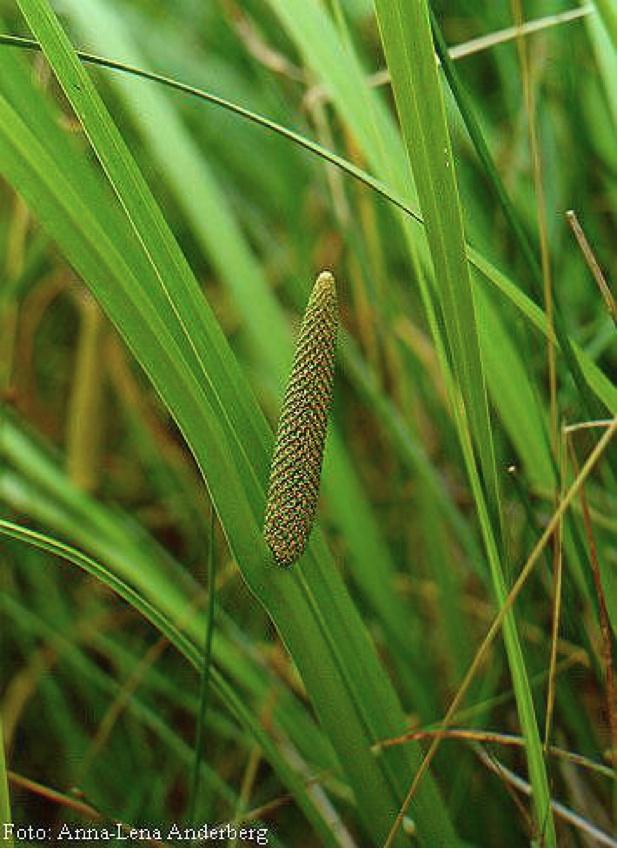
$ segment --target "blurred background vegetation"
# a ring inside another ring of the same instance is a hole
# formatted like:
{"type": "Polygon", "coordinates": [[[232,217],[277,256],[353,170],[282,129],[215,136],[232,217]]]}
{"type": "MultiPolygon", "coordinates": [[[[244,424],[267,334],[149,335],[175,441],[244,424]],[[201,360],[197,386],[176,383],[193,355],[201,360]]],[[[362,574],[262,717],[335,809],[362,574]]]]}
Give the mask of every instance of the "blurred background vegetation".
{"type": "MultiPolygon", "coordinates": [[[[49,551],[3,534],[0,550],[2,709],[13,821],[55,827],[60,821],[170,824],[190,817],[200,675],[138,607],[112,593],[107,574],[123,579],[202,647],[207,599],[211,506],[207,489],[177,425],[121,335],[99,305],[43,211],[19,192],[19,173],[3,166],[0,190],[0,511],[4,521],[42,532],[49,551]],[[92,557],[106,572],[87,575],[60,549],[64,543],[92,557]]],[[[332,268],[338,281],[343,331],[319,523],[327,545],[406,715],[397,733],[415,730],[424,751],[497,611],[477,511],[406,228],[389,200],[288,139],[216,106],[120,72],[88,67],[92,77],[178,242],[263,411],[275,423],[299,317],[317,271],[332,268]]],[[[505,532],[502,559],[507,586],[511,585],[611,415],[616,325],[565,212],[574,210],[600,270],[612,288],[615,277],[615,44],[610,35],[613,3],[525,2],[431,2],[468,109],[441,77],[468,242],[513,283],[511,296],[474,272],[480,345],[488,385],[505,532]],[[552,419],[540,260],[543,229],[548,245],[555,306],[563,331],[584,352],[598,391],[582,392],[563,351],[556,351],[557,426],[552,419]],[[495,181],[469,132],[471,119],[484,139],[507,197],[507,215],[495,193],[495,181]],[[525,86],[534,100],[540,171],[535,172],[525,86]],[[514,40],[517,13],[538,24],[514,40]],[[539,228],[539,177],[545,193],[539,228]]],[[[374,11],[370,0],[63,0],[54,6],[75,47],[182,80],[270,118],[382,179],[399,197],[404,159],[374,11]]],[[[311,638],[301,661],[243,580],[230,530],[216,522],[214,536],[215,603],[213,664],[232,695],[211,688],[204,720],[201,776],[196,804],[200,821],[266,824],[273,845],[375,845],[333,731],[309,693],[311,638]],[[241,723],[235,702],[245,707],[256,728],[241,723]]],[[[613,657],[615,618],[615,486],[611,451],[605,454],[569,507],[556,544],[546,546],[514,609],[541,736],[561,751],[544,750],[559,846],[613,845],[615,756],[613,657]]],[[[500,638],[490,648],[452,725],[463,733],[443,742],[431,767],[444,803],[463,845],[524,846],[535,836],[511,673],[500,638]]],[[[70,172],[87,205],[104,178],[83,131],[41,53],[0,44],[0,91],[70,172]]],[[[0,32],[31,36],[15,2],[0,0],[0,32]]],[[[426,844],[412,809],[399,841],[426,844]]],[[[415,774],[399,763],[397,779],[405,790],[415,774]]]]}

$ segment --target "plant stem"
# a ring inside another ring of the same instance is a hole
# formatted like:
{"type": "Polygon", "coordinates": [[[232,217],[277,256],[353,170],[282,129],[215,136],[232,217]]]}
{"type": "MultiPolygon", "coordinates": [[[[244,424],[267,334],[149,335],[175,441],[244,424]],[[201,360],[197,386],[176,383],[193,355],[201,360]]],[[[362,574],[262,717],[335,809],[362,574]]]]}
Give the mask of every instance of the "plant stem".
{"type": "Polygon", "coordinates": [[[104,317],[98,305],[87,292],[80,292],[78,298],[80,317],[79,337],[68,417],[67,440],[67,470],[70,478],[80,488],[88,492],[96,490],[100,473],[100,456],[102,429],[103,406],[102,344],[105,328],[104,317]]]}
{"type": "Polygon", "coordinates": [[[5,831],[5,825],[12,823],[9,791],[5,757],[2,716],[0,713],[0,847],[12,847],[14,844],[12,839],[5,831]]]}
{"type": "Polygon", "coordinates": [[[200,771],[204,745],[205,725],[205,717],[207,705],[212,655],[212,641],[214,626],[215,576],[214,551],[215,512],[211,504],[211,513],[207,562],[207,583],[208,601],[203,661],[200,684],[200,697],[196,729],[195,744],[195,753],[187,820],[190,825],[196,826],[197,810],[197,802],[199,793],[200,771]]]}

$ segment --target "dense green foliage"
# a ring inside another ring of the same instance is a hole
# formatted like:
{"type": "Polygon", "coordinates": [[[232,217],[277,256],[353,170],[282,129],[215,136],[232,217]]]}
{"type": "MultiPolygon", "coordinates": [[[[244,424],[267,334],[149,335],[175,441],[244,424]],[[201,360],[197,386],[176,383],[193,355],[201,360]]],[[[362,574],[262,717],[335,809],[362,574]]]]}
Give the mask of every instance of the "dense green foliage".
{"type": "Polygon", "coordinates": [[[573,8],[564,2],[380,0],[79,0],[0,0],[0,31],[23,40],[0,39],[0,555],[2,614],[0,819],[57,831],[61,823],[160,827],[165,843],[170,825],[233,823],[269,829],[270,845],[610,845],[615,828],[615,480],[613,451],[615,313],[599,276],[615,281],[615,13],[611,0],[573,8]],[[275,564],[261,533],[273,437],[300,317],[317,274],[325,268],[336,274],[341,315],[336,381],[318,521],[303,558],[286,571],[275,564]],[[568,221],[573,209],[588,242],[588,259],[568,221]],[[448,711],[449,739],[433,736],[448,711]],[[525,567],[526,580],[516,598],[509,592],[525,567]],[[376,746],[413,730],[415,738],[376,746]]]}

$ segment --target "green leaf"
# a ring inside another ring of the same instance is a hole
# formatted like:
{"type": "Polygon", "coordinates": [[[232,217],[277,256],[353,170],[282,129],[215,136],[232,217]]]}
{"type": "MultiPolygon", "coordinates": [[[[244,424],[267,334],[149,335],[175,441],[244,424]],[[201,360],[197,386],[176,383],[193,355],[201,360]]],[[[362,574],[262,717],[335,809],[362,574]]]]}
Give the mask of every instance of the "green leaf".
{"type": "Polygon", "coordinates": [[[12,822],[9,791],[6,767],[4,740],[2,728],[2,720],[0,715],[0,846],[9,847],[13,846],[13,840],[9,837],[5,837],[5,826],[12,822]]]}
{"type": "MultiPolygon", "coordinates": [[[[402,131],[419,196],[440,299],[457,390],[461,392],[463,404],[457,418],[468,419],[483,475],[482,487],[477,487],[473,473],[471,481],[482,523],[498,606],[503,606],[506,596],[506,585],[501,562],[501,507],[477,322],[477,316],[466,256],[463,222],[444,104],[438,74],[426,0],[376,0],[376,10],[402,131]],[[490,524],[483,519],[486,509],[488,501],[490,524]]],[[[504,623],[504,635],[526,748],[534,801],[536,824],[543,844],[554,845],[556,840],[550,803],[549,786],[531,692],[512,610],[504,623]]],[[[473,446],[465,444],[466,425],[464,421],[459,433],[464,451],[471,456],[473,446]]],[[[470,456],[468,462],[469,475],[473,469],[474,458],[470,456]]]]}

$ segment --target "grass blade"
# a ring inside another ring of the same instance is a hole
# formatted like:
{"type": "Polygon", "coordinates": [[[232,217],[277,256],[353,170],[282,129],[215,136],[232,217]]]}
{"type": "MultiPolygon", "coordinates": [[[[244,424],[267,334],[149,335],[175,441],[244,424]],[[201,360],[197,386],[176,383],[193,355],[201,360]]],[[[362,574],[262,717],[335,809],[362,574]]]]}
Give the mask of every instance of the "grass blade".
{"type": "Polygon", "coordinates": [[[191,826],[198,827],[197,810],[200,783],[200,769],[203,756],[205,724],[212,659],[212,641],[214,629],[215,589],[214,535],[215,531],[214,510],[211,506],[211,516],[207,568],[207,583],[208,601],[203,658],[200,679],[200,693],[198,715],[194,749],[194,764],[187,820],[191,826]]]}
{"type": "Polygon", "coordinates": [[[3,727],[2,719],[0,714],[0,845],[6,847],[12,847],[13,843],[12,839],[8,834],[5,838],[5,828],[12,822],[9,791],[6,766],[3,727]]]}
{"type": "Polygon", "coordinates": [[[602,21],[615,50],[617,42],[617,37],[616,32],[617,24],[615,4],[612,3],[612,0],[593,0],[595,6],[602,21]]]}
{"type": "MultiPolygon", "coordinates": [[[[456,383],[463,396],[462,418],[468,418],[483,476],[483,492],[477,496],[477,506],[483,509],[484,498],[488,499],[490,521],[497,544],[486,535],[490,565],[498,605],[502,606],[506,597],[506,587],[500,559],[501,539],[501,509],[493,447],[493,437],[489,416],[473,295],[466,258],[463,222],[445,113],[436,65],[427,5],[424,1],[406,4],[397,0],[376,0],[376,10],[404,138],[416,184],[439,289],[456,383]]],[[[549,786],[527,673],[512,611],[504,622],[504,635],[518,706],[519,717],[525,739],[534,800],[536,823],[543,844],[554,845],[556,839],[550,805],[549,786]]]]}

